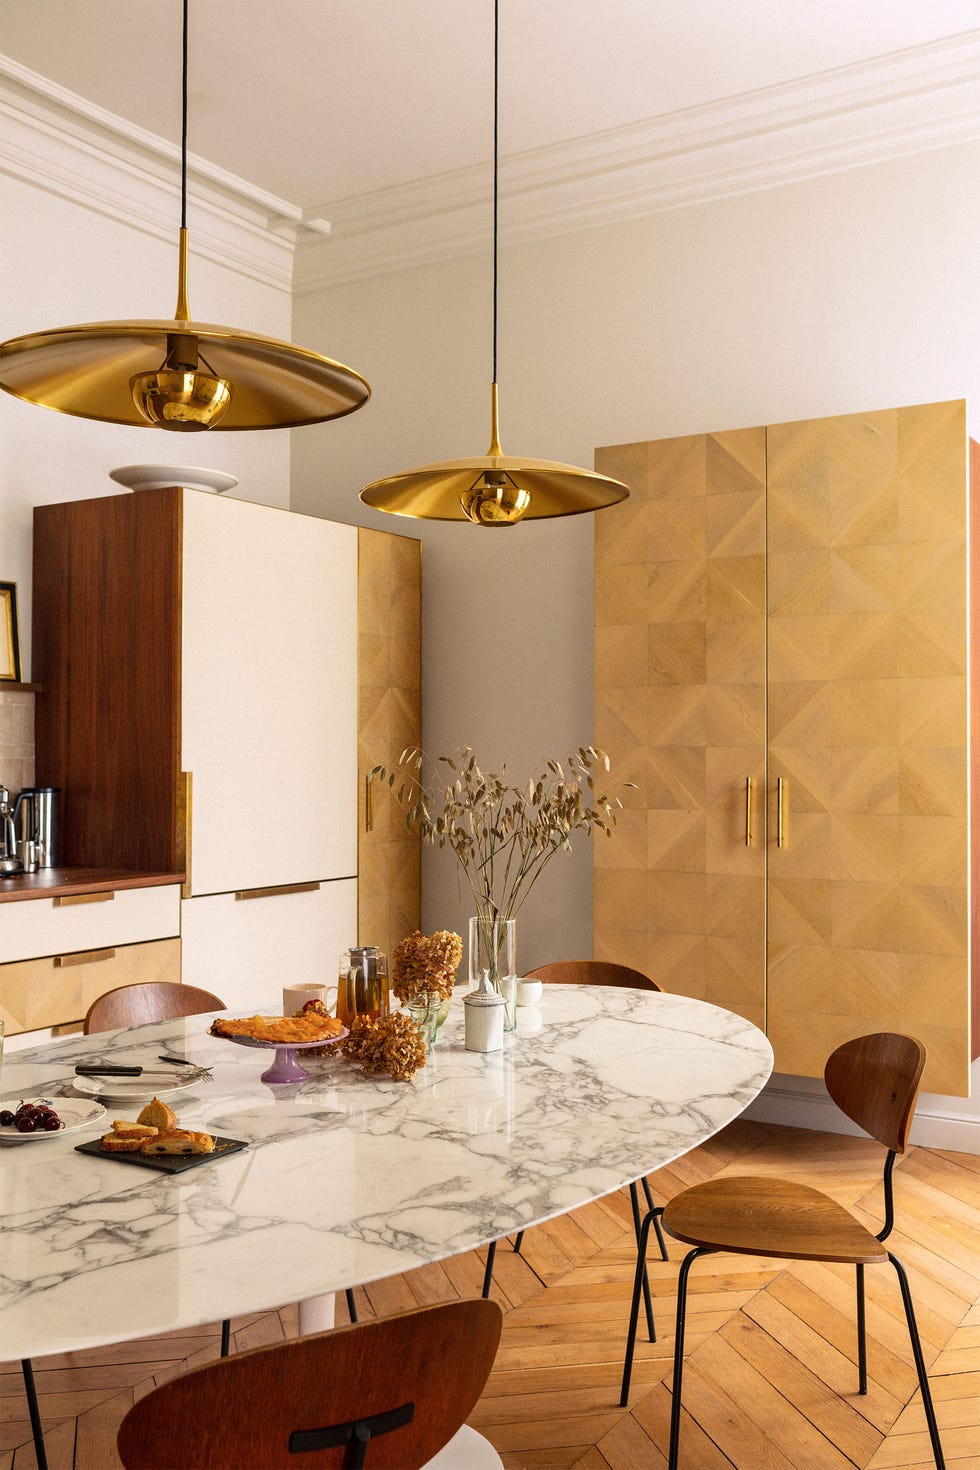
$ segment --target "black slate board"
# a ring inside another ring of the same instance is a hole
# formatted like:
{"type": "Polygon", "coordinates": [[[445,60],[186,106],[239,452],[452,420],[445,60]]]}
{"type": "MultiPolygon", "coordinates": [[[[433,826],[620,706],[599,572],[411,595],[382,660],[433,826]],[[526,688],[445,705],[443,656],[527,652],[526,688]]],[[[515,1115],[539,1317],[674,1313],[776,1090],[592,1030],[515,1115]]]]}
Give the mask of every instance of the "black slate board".
{"type": "Polygon", "coordinates": [[[238,1140],[215,1136],[214,1149],[211,1153],[190,1155],[145,1155],[138,1153],[112,1153],[101,1150],[101,1139],[95,1139],[75,1146],[75,1151],[115,1162],[126,1163],[170,1174],[180,1173],[200,1165],[218,1160],[248,1147],[247,1141],[238,1140]]]}

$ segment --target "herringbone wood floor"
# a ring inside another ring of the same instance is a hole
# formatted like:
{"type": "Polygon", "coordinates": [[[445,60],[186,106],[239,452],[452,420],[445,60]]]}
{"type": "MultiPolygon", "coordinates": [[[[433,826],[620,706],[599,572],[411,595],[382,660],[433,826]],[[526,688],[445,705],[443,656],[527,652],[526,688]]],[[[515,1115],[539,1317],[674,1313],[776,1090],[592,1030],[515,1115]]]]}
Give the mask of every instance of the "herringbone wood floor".
{"type": "MultiPolygon", "coordinates": [[[[932,1465],[896,1280],[889,1267],[868,1270],[869,1394],[855,1395],[853,1273],[848,1269],[719,1256],[694,1267],[689,1309],[682,1451],[683,1470],[846,1470],[911,1470],[932,1465]]],[[[498,1252],[494,1291],[507,1313],[496,1366],[471,1421],[495,1444],[509,1470],[652,1470],[665,1465],[675,1282],[682,1246],[673,1244],[671,1264],[650,1258],[660,1341],[639,1347],[629,1411],[617,1407],[633,1256],[628,1197],[618,1194],[527,1232],[523,1260],[504,1246],[498,1252]]],[[[969,1155],[913,1148],[896,1168],[897,1228],[892,1247],[908,1266],[949,1469],[980,1470],[980,1159],[969,1155]]],[[[51,1470],[116,1470],[115,1427],[131,1403],[159,1382],[218,1355],[217,1328],[205,1328],[36,1363],[51,1470]]],[[[651,1179],[660,1197],[720,1172],[793,1173],[827,1190],[879,1228],[881,1149],[867,1141],[741,1121],[651,1179]]],[[[388,1313],[480,1291],[483,1264],[474,1253],[359,1290],[359,1314],[388,1313]]],[[[17,1364],[3,1365],[0,1470],[29,1470],[35,1466],[17,1364]]],[[[297,1331],[295,1308],[234,1321],[235,1349],[276,1341],[297,1331]]]]}

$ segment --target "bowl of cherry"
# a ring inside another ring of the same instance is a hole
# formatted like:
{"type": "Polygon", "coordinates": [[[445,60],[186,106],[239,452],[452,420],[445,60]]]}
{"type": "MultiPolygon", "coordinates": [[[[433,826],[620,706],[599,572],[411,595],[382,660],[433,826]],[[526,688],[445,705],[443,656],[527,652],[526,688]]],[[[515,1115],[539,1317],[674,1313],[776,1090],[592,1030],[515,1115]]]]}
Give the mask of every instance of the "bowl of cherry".
{"type": "Polygon", "coordinates": [[[64,1125],[57,1112],[47,1104],[42,1102],[21,1102],[16,1110],[4,1109],[0,1112],[0,1127],[14,1127],[17,1132],[27,1134],[37,1132],[52,1132],[60,1130],[64,1125]]]}

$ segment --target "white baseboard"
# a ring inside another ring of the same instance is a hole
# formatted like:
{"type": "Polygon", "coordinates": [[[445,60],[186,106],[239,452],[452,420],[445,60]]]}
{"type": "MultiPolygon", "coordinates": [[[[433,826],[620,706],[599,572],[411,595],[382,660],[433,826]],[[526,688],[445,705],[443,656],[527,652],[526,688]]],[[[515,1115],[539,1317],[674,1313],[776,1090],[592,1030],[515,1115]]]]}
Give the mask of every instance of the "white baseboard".
{"type": "MultiPolygon", "coordinates": [[[[862,1136],[862,1132],[833,1103],[819,1081],[805,1078],[774,1076],[764,1090],[749,1106],[743,1115],[746,1119],[830,1132],[862,1136]]],[[[980,1085],[971,1099],[948,1098],[924,1094],[920,1097],[910,1137],[911,1144],[980,1155],[980,1085]]]]}

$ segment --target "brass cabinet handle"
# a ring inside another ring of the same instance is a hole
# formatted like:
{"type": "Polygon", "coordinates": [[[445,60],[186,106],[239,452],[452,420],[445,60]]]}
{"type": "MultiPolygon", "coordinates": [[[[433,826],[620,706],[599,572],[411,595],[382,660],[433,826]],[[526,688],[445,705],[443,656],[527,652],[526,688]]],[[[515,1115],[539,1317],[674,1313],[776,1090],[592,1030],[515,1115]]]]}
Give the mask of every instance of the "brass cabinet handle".
{"type": "Polygon", "coordinates": [[[777,847],[783,848],[785,840],[784,817],[784,778],[780,777],[777,781],[777,847]]]}
{"type": "Polygon", "coordinates": [[[234,898],[238,901],[318,891],[320,887],[320,882],[306,882],[296,884],[254,888],[253,889],[236,891],[234,898]]]}
{"type": "Polygon", "coordinates": [[[373,832],[373,771],[367,774],[365,778],[365,832],[373,832]]]}
{"type": "Polygon", "coordinates": [[[751,807],[752,781],[751,777],[746,777],[745,784],[745,846],[751,846],[752,839],[751,818],[751,807]]]}
{"type": "Polygon", "coordinates": [[[113,901],[116,894],[112,891],[103,891],[57,896],[53,899],[53,906],[59,907],[98,902],[113,901]]]}
{"type": "Polygon", "coordinates": [[[115,957],[116,952],[114,948],[84,952],[77,952],[58,956],[54,958],[54,967],[59,968],[108,961],[115,957]]]}

